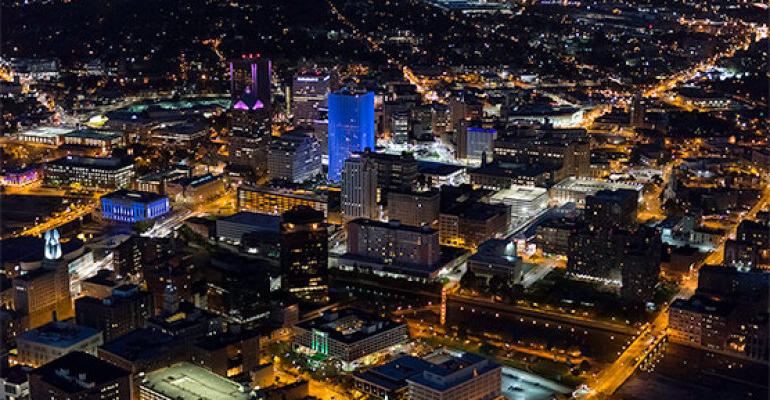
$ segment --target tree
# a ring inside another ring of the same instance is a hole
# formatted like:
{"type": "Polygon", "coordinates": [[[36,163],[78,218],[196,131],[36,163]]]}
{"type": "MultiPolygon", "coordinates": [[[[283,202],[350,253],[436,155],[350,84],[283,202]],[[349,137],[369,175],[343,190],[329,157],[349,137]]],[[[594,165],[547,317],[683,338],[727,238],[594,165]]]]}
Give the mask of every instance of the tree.
{"type": "Polygon", "coordinates": [[[139,221],[133,224],[133,230],[139,234],[143,233],[149,230],[154,226],[155,222],[152,220],[142,220],[144,221],[139,221]]]}
{"type": "Polygon", "coordinates": [[[461,287],[470,290],[478,290],[479,285],[478,284],[478,277],[472,271],[468,270],[462,277],[460,281],[461,287]]]}

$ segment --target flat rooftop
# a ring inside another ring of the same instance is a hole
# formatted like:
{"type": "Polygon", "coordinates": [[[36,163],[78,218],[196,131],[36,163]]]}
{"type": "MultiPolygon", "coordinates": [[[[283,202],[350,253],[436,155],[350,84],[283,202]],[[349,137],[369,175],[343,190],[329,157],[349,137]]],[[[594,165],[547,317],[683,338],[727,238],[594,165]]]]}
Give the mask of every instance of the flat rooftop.
{"type": "Polygon", "coordinates": [[[321,316],[295,325],[308,331],[317,330],[328,334],[330,338],[339,342],[350,344],[391,329],[397,328],[400,324],[388,319],[381,318],[375,315],[356,309],[349,308],[337,311],[325,313],[321,316]]]}
{"type": "Polygon", "coordinates": [[[143,389],[144,387],[172,399],[179,400],[245,400],[250,398],[249,389],[239,384],[198,366],[189,363],[183,362],[147,374],[141,385],[143,389]]]}
{"type": "Polygon", "coordinates": [[[149,328],[141,328],[128,333],[109,342],[100,347],[100,351],[104,351],[132,362],[144,360],[152,360],[158,357],[162,357],[183,345],[175,337],[157,330],[149,328]]]}
{"type": "Polygon", "coordinates": [[[418,161],[418,170],[420,174],[434,175],[441,176],[448,176],[457,173],[466,169],[466,167],[461,165],[449,164],[436,162],[422,161],[418,161]]]}
{"type": "Polygon", "coordinates": [[[122,134],[112,131],[99,131],[89,129],[77,130],[68,133],[63,136],[72,137],[94,139],[102,139],[109,140],[121,138],[122,134]]]}
{"type": "Polygon", "coordinates": [[[563,180],[553,186],[553,189],[560,190],[565,190],[589,193],[597,192],[601,190],[614,190],[623,189],[639,191],[643,189],[641,184],[634,184],[596,180],[592,179],[578,179],[571,177],[563,180]]]}
{"type": "Polygon", "coordinates": [[[77,351],[69,353],[30,372],[30,375],[37,375],[44,381],[70,394],[78,393],[74,398],[80,398],[84,392],[88,391],[91,384],[105,384],[123,378],[129,380],[130,372],[98,358],[87,353],[77,351]]]}
{"type": "Polygon", "coordinates": [[[484,263],[499,263],[503,262],[508,263],[516,263],[516,261],[521,259],[517,255],[516,245],[511,241],[503,239],[491,239],[482,243],[478,248],[477,252],[470,257],[468,261],[472,261],[484,263]]]}
{"type": "Polygon", "coordinates": [[[17,135],[22,136],[31,136],[45,138],[52,138],[64,135],[69,133],[73,131],[73,128],[50,127],[40,127],[21,132],[17,135]]]}
{"type": "Polygon", "coordinates": [[[59,321],[55,321],[21,334],[17,340],[22,340],[60,348],[66,348],[72,346],[89,339],[99,334],[99,331],[93,328],[59,321]]]}
{"type": "Polygon", "coordinates": [[[242,211],[227,217],[220,218],[217,222],[224,222],[245,225],[263,230],[272,231],[276,232],[280,230],[280,226],[281,216],[266,214],[242,211]]]}
{"type": "Polygon", "coordinates": [[[132,165],[131,160],[115,157],[101,158],[74,156],[68,156],[57,159],[51,163],[55,165],[70,166],[87,167],[114,170],[120,169],[132,165]]]}
{"type": "Polygon", "coordinates": [[[543,196],[547,196],[547,189],[539,187],[524,186],[518,185],[514,185],[508,189],[504,189],[497,192],[491,197],[492,200],[496,200],[501,202],[506,200],[513,201],[534,201],[543,196]]]}
{"type": "Polygon", "coordinates": [[[154,202],[165,198],[165,196],[150,192],[128,190],[126,189],[123,189],[110,193],[102,197],[103,199],[107,199],[127,201],[135,202],[148,203],[154,202]]]}

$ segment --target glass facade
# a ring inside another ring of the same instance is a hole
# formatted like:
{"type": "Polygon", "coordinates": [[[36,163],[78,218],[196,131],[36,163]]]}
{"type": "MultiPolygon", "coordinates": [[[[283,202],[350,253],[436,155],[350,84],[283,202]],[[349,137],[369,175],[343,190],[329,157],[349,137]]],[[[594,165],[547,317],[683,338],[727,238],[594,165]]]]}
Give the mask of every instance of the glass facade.
{"type": "Polygon", "coordinates": [[[107,219],[116,221],[132,223],[149,219],[153,219],[163,215],[170,211],[170,207],[168,198],[161,198],[151,202],[133,201],[117,198],[110,198],[105,196],[101,200],[102,215],[107,219]]]}
{"type": "Polygon", "coordinates": [[[346,92],[331,93],[328,101],[329,105],[328,146],[329,161],[328,172],[328,180],[335,182],[340,180],[344,162],[352,153],[362,151],[367,147],[373,149],[375,145],[374,118],[374,92],[369,92],[362,94],[357,94],[346,92]]]}

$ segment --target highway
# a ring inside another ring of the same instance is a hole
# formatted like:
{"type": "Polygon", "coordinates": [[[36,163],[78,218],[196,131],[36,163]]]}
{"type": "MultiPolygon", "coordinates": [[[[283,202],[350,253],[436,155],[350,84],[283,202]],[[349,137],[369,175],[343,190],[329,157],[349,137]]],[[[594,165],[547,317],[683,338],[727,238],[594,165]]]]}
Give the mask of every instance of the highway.
{"type": "MultiPolygon", "coordinates": [[[[668,325],[668,306],[665,306],[650,325],[646,327],[613,364],[601,371],[594,380],[589,383],[591,390],[586,398],[591,398],[601,395],[612,395],[630,377],[649,352],[653,350],[658,343],[665,336],[668,325]]],[[[674,298],[689,298],[697,287],[697,270],[704,264],[719,264],[723,261],[724,242],[694,268],[692,273],[683,283],[674,298]]],[[[749,220],[755,218],[757,213],[770,206],[770,187],[766,186],[761,197],[753,207],[743,216],[742,220],[749,220]]],[[[739,221],[730,230],[727,236],[732,238],[735,234],[739,221]]]]}
{"type": "Polygon", "coordinates": [[[448,295],[447,301],[453,301],[471,307],[481,307],[498,312],[503,312],[560,323],[570,324],[584,328],[596,329],[612,333],[627,335],[635,335],[639,332],[636,328],[626,325],[601,321],[589,318],[585,318],[578,315],[560,313],[543,309],[526,307],[503,303],[499,303],[477,297],[471,297],[460,295],[448,295]]]}

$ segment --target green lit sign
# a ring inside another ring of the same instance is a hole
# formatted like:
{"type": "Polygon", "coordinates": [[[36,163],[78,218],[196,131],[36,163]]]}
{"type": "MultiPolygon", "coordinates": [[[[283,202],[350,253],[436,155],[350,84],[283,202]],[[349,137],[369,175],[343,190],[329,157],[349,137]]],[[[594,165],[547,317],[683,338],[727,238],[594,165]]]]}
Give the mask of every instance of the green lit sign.
{"type": "Polygon", "coordinates": [[[325,355],[329,355],[328,340],[328,334],[324,332],[314,329],[311,335],[311,348],[318,353],[325,355]]]}

